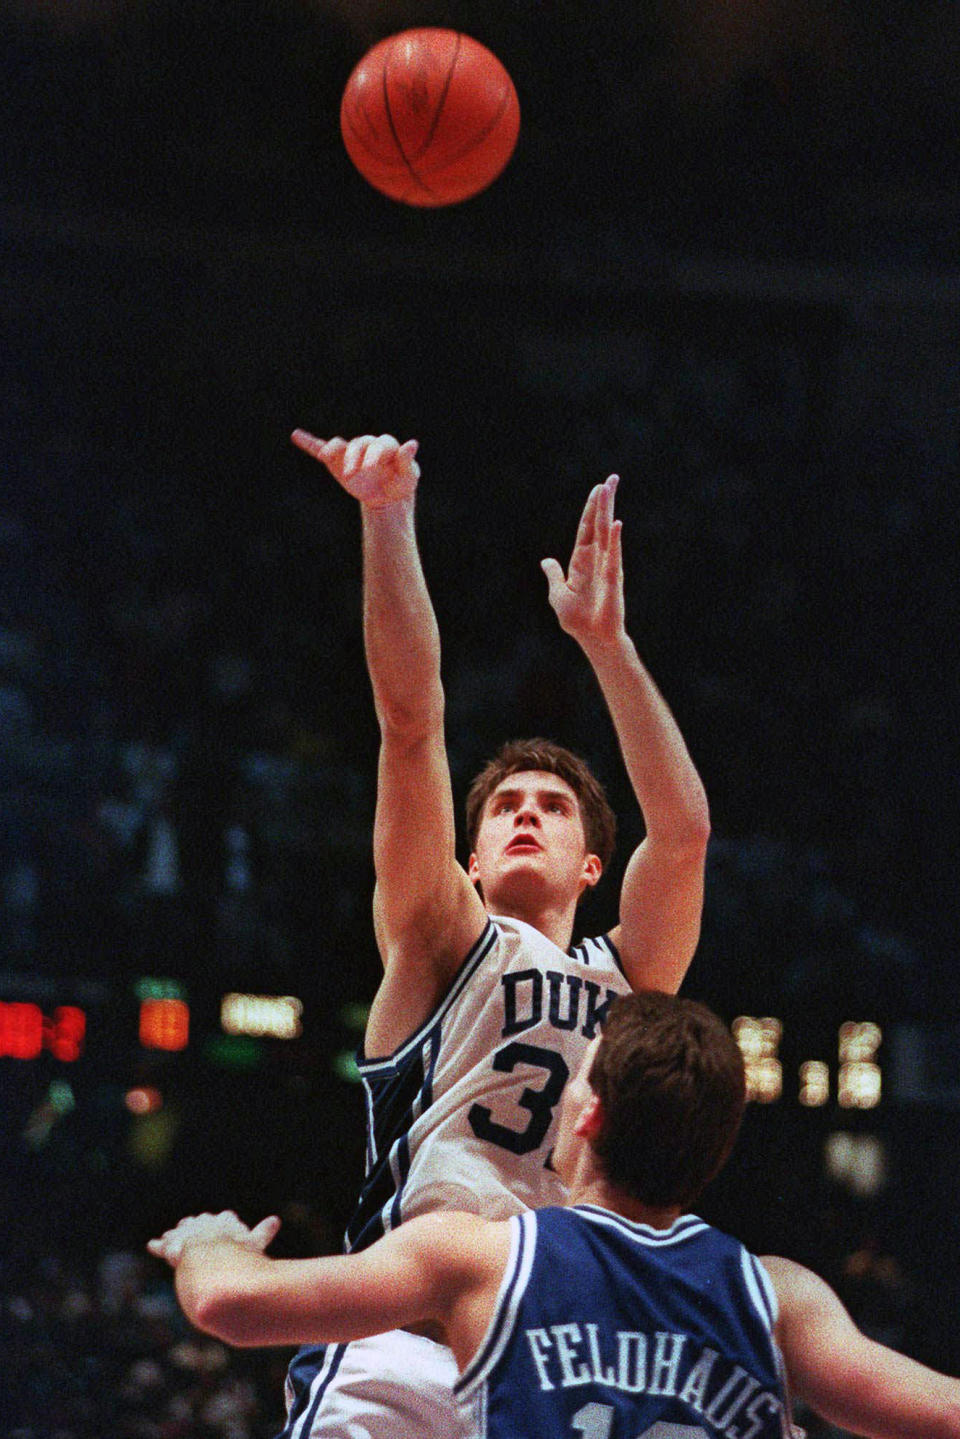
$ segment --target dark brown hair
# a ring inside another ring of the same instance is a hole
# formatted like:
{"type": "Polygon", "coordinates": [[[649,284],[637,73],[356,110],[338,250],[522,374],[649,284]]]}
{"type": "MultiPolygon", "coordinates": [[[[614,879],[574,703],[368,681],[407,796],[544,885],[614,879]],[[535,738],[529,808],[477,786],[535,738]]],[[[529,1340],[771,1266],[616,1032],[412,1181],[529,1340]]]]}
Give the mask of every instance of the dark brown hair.
{"type": "Polygon", "coordinates": [[[687,1209],[722,1168],[737,1138],[745,1104],[745,1076],[742,1055],[727,1025],[707,1007],[693,1000],[651,991],[620,997],[612,1006],[588,1079],[604,1108],[603,1128],[592,1144],[609,1181],[650,1206],[687,1209]]]}
{"type": "Polygon", "coordinates": [[[466,829],[469,848],[473,851],[486,802],[499,784],[511,774],[523,771],[541,771],[556,775],[570,785],[577,798],[584,830],[587,852],[596,854],[605,869],[614,851],[616,824],[615,817],[602,787],[583,760],[569,750],[546,739],[508,741],[477,775],[470,788],[466,803],[466,829]]]}

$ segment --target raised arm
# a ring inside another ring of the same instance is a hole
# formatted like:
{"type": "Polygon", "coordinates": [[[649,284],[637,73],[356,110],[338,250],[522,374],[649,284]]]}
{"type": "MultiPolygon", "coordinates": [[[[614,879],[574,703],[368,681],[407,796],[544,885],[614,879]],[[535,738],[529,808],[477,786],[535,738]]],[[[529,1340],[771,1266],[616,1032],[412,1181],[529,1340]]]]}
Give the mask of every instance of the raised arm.
{"type": "Polygon", "coordinates": [[[786,1259],[765,1256],[762,1261],[772,1280],[779,1301],[778,1340],[786,1364],[792,1392],[826,1420],[867,1439],[960,1439],[960,1382],[928,1368],[862,1334],[832,1289],[812,1272],[786,1259]]]}
{"type": "Polygon", "coordinates": [[[702,910],[705,857],[710,825],[706,795],[675,720],[639,657],[625,627],[620,521],[612,516],[618,477],[613,475],[591,492],[584,510],[566,576],[555,558],[542,561],[549,585],[549,599],[562,628],[578,642],[594,670],[614,725],[626,769],[643,816],[647,835],[628,861],[621,892],[619,922],[611,934],[633,988],[677,991],[698,943],[702,910]]]}
{"type": "Polygon", "coordinates": [[[231,1212],[190,1216],[147,1245],[149,1251],[175,1269],[175,1289],[183,1311],[194,1326],[233,1345],[245,1347],[346,1341],[412,1324],[426,1327],[445,1338],[461,1365],[474,1354],[489,1321],[510,1250],[510,1226],[454,1212],[412,1218],[372,1246],[355,1254],[300,1260],[276,1260],[262,1253],[280,1228],[274,1216],[250,1230],[231,1212]]]}
{"type": "Polygon", "coordinates": [[[365,650],[381,737],[374,836],[375,890],[373,918],[386,973],[371,1010],[366,1042],[370,1056],[390,1054],[431,1011],[486,921],[482,905],[455,855],[455,822],[444,736],[444,699],[441,681],[439,636],[417,549],[414,521],[414,500],[419,474],[415,440],[401,445],[391,435],[324,441],[297,430],[293,442],[320,461],[361,506],[363,533],[363,623],[365,650]]]}

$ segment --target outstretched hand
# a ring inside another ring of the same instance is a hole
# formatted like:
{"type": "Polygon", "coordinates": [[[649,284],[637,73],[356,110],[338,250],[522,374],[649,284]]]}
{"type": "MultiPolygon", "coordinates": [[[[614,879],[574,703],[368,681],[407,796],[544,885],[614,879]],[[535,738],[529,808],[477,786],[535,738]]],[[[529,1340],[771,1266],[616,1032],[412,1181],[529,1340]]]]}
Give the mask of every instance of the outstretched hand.
{"type": "Polygon", "coordinates": [[[292,443],[321,462],[344,489],[362,504],[373,509],[384,508],[410,497],[415,491],[420,475],[420,468],[415,459],[419,442],[410,439],[402,444],[391,435],[363,435],[347,441],[339,437],[325,441],[300,428],[291,434],[292,443]]]}
{"type": "Polygon", "coordinates": [[[163,1235],[148,1242],[146,1248],[155,1257],[165,1260],[175,1270],[186,1249],[193,1245],[227,1240],[262,1254],[275,1237],[281,1226],[281,1220],[276,1216],[267,1217],[252,1229],[245,1225],[232,1210],[215,1214],[206,1213],[183,1218],[175,1228],[165,1231],[163,1235]]]}
{"type": "Polygon", "coordinates": [[[549,584],[548,598],[562,628],[581,644],[612,642],[619,636],[624,627],[624,608],[621,539],[622,521],[612,518],[618,477],[611,474],[603,484],[594,487],[586,502],[566,575],[557,559],[546,558],[540,563],[549,584]]]}

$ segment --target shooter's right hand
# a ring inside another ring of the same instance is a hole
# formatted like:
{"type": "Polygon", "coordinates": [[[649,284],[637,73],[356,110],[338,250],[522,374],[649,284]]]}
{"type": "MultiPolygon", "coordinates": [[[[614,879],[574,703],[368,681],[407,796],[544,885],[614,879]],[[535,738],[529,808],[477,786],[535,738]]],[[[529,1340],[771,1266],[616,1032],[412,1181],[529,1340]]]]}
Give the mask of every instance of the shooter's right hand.
{"type": "Polygon", "coordinates": [[[420,476],[420,468],[415,459],[419,441],[409,440],[402,444],[391,435],[362,435],[347,442],[339,436],[325,441],[300,428],[291,434],[291,441],[305,452],[325,465],[329,472],[349,494],[371,509],[385,508],[413,496],[420,476]]]}

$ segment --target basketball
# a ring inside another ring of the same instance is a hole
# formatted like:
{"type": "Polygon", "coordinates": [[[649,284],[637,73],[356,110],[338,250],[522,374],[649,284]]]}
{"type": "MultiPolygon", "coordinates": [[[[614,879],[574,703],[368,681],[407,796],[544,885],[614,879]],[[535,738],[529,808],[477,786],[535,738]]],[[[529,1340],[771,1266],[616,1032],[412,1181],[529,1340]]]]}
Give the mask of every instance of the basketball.
{"type": "Polygon", "coordinates": [[[352,163],[372,186],[395,201],[418,207],[442,207],[468,199],[490,185],[502,173],[516,145],[520,119],[519,103],[511,77],[496,56],[473,38],[445,28],[417,28],[394,34],[372,47],[353,69],[344,91],[340,113],[341,133],[352,163]]]}

